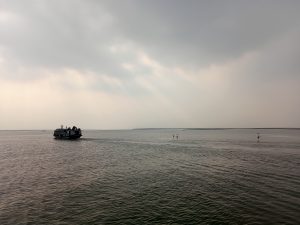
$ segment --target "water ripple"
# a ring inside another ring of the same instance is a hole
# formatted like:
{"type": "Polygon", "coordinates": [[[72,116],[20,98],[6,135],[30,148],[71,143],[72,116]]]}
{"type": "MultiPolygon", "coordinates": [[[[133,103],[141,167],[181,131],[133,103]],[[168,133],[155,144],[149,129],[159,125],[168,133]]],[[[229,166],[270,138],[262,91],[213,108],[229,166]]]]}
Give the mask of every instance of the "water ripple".
{"type": "Polygon", "coordinates": [[[7,224],[299,224],[300,200],[300,183],[299,170],[300,154],[299,149],[300,143],[296,142],[294,136],[298,134],[281,131],[286,138],[290,138],[291,142],[273,142],[271,133],[267,142],[260,145],[244,137],[248,132],[234,134],[230,131],[207,132],[199,131],[185,131],[178,142],[171,140],[169,131],[155,131],[138,131],[92,131],[85,133],[86,137],[79,141],[56,141],[49,137],[52,132],[0,132],[0,224],[7,224]]]}

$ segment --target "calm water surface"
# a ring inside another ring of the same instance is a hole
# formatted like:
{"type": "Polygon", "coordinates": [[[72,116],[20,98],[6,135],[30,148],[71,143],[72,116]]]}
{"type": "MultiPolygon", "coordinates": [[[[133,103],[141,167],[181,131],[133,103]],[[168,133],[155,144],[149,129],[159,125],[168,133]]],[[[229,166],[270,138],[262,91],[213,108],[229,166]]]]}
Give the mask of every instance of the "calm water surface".
{"type": "Polygon", "coordinates": [[[127,130],[125,131],[85,131],[83,139],[76,141],[64,141],[52,139],[52,131],[0,131],[0,224],[207,224],[300,224],[300,130],[260,130],[262,138],[261,143],[256,143],[256,130],[127,130]],[[179,140],[172,140],[172,134],[179,134],[179,140]]]}

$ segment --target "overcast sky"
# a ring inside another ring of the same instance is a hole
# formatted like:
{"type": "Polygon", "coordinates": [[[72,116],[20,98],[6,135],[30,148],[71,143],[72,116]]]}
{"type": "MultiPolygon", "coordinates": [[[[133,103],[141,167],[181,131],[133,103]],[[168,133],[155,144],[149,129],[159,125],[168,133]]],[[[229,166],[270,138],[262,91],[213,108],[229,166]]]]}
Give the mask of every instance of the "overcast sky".
{"type": "Polygon", "coordinates": [[[30,0],[24,1],[0,0],[0,129],[53,129],[62,125],[76,125],[84,129],[119,129],[153,127],[300,127],[300,1],[276,0],[247,1],[153,0],[110,0],[104,1],[80,0],[30,0]]]}

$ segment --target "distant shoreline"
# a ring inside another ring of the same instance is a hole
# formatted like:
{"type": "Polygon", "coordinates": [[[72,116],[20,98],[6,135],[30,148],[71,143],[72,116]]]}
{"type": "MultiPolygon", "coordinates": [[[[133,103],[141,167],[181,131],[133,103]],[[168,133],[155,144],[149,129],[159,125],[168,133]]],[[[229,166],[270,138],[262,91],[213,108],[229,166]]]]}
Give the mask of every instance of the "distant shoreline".
{"type": "Polygon", "coordinates": [[[256,129],[263,130],[300,130],[300,128],[136,128],[131,130],[168,130],[166,129],[172,130],[178,129],[176,130],[235,130],[239,129],[250,130],[258,130],[256,129]]]}

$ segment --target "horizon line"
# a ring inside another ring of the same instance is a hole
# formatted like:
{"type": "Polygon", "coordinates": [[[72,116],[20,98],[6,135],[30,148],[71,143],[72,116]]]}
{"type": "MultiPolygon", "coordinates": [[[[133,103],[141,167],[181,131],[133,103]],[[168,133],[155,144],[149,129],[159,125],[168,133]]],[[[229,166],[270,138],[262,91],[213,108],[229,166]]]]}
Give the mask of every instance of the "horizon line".
{"type": "MultiPolygon", "coordinates": [[[[300,130],[300,127],[226,127],[206,128],[188,128],[190,127],[183,128],[177,127],[179,128],[158,127],[154,128],[144,127],[146,128],[130,128],[110,129],[105,129],[95,128],[91,128],[81,129],[84,130],[100,130],[105,131],[124,130],[165,130],[169,129],[194,130],[225,130],[244,129],[264,129],[269,130],[274,129],[272,130],[279,129],[285,129],[296,130],[300,130]]],[[[0,131],[46,131],[53,130],[53,127],[52,129],[48,128],[44,129],[0,129],[0,131]]]]}

